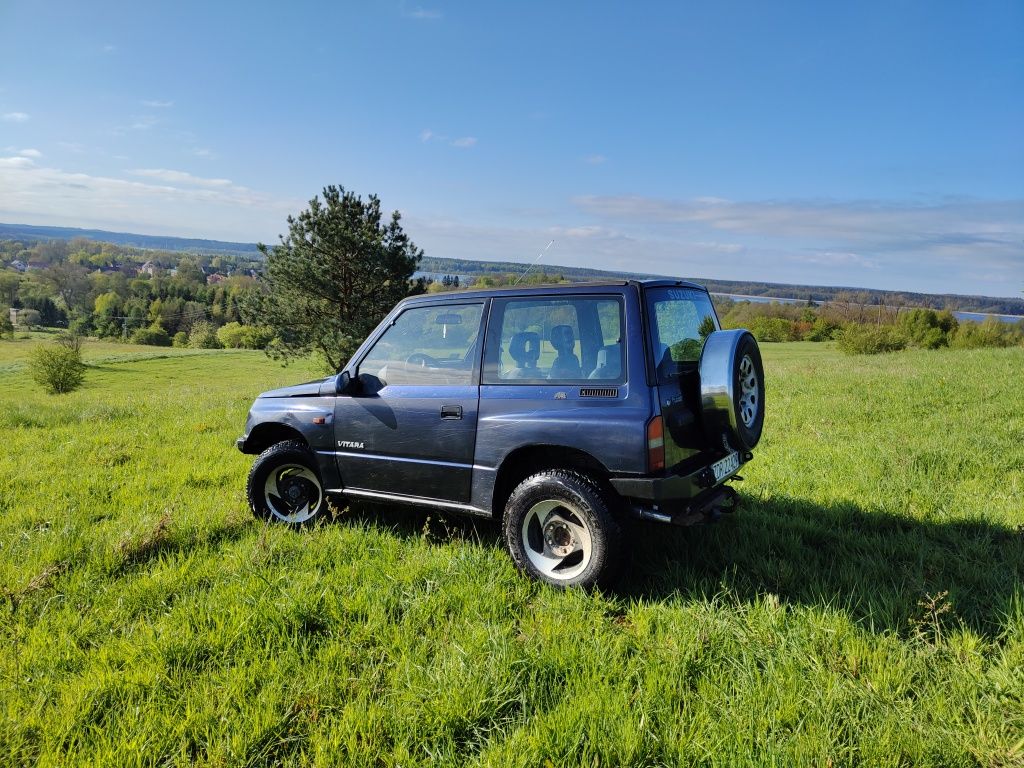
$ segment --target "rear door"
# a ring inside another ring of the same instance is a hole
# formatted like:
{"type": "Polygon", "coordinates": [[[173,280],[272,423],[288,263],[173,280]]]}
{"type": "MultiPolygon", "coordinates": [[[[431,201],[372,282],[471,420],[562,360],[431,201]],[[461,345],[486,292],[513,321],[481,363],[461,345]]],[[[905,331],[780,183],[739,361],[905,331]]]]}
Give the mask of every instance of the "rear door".
{"type": "Polygon", "coordinates": [[[664,416],[666,467],[670,469],[708,447],[700,421],[701,414],[699,364],[704,342],[711,333],[720,329],[710,297],[705,291],[687,287],[652,287],[644,290],[651,348],[662,416],[664,416]]]}
{"type": "Polygon", "coordinates": [[[359,394],[338,397],[335,414],[336,454],[344,489],[368,493],[422,497],[458,503],[469,502],[478,411],[480,342],[485,303],[481,300],[411,306],[399,314],[358,363],[359,394]]]}

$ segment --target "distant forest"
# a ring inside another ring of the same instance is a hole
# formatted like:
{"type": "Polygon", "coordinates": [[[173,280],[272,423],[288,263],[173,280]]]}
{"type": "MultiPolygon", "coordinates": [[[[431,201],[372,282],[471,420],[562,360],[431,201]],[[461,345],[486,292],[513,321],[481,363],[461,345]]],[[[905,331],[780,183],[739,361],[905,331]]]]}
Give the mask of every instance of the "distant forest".
{"type": "MultiPolygon", "coordinates": [[[[543,271],[549,275],[558,275],[569,281],[663,278],[668,277],[693,281],[704,286],[713,293],[807,300],[819,303],[836,300],[869,305],[880,304],[897,307],[927,307],[935,309],[1013,315],[1024,315],[1024,299],[945,294],[935,294],[879,290],[837,286],[833,287],[709,279],[701,277],[644,273],[621,272],[555,265],[542,265],[543,271]]],[[[523,273],[530,265],[513,262],[501,262],[425,257],[419,267],[424,273],[459,275],[471,278],[490,275],[497,276],[523,273]]]]}
{"type": "MultiPolygon", "coordinates": [[[[694,276],[675,275],[671,277],[691,280],[707,287],[710,292],[790,299],[810,300],[816,303],[837,300],[872,305],[930,308],[1024,316],[1024,298],[1011,298],[887,291],[852,287],[795,285],[779,283],[717,280],[694,276]]],[[[198,255],[200,264],[208,264],[213,256],[227,257],[223,273],[229,275],[239,268],[258,268],[262,258],[255,244],[238,242],[144,235],[99,230],[8,224],[0,224],[0,241],[20,241],[26,249],[51,241],[87,239],[109,243],[129,249],[136,249],[135,258],[142,262],[148,257],[158,261],[167,268],[173,268],[177,259],[174,253],[198,255]]],[[[469,278],[467,285],[479,277],[500,277],[521,274],[530,267],[525,263],[425,257],[419,267],[422,272],[434,275],[458,275],[469,278]]],[[[636,279],[667,276],[647,273],[633,273],[544,264],[537,268],[568,281],[636,279]]],[[[13,243],[7,243],[10,258],[13,243]]]]}

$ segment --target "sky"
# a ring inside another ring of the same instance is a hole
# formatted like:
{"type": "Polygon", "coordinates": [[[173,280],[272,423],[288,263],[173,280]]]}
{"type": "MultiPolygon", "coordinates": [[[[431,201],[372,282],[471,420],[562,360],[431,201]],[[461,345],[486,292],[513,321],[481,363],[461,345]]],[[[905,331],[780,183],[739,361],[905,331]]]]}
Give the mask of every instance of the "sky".
{"type": "Polygon", "coordinates": [[[405,229],[428,256],[521,261],[605,268],[679,276],[1008,296],[1024,293],[1024,2],[759,2],[533,2],[499,3],[384,0],[353,2],[0,2],[0,221],[270,243],[326,184],[338,184],[402,212],[405,229]]]}

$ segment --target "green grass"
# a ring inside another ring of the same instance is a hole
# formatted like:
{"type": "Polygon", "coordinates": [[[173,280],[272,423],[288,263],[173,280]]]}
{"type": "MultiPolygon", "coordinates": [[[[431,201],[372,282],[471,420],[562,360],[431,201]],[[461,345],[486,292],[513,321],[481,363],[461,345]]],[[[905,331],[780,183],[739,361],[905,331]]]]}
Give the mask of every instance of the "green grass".
{"type": "Polygon", "coordinates": [[[232,447],[252,398],[260,390],[309,378],[310,369],[282,367],[255,352],[204,353],[89,343],[86,387],[66,396],[45,396],[31,383],[23,364],[33,339],[0,345],[0,764],[397,765],[1021,765],[1024,756],[1024,349],[914,352],[852,360],[821,344],[764,345],[770,399],[765,440],[744,474],[742,511],[706,529],[636,528],[632,569],[614,594],[563,593],[520,578],[500,548],[496,526],[391,509],[346,511],[335,523],[296,533],[257,523],[247,513],[242,490],[250,460],[232,447]]]}

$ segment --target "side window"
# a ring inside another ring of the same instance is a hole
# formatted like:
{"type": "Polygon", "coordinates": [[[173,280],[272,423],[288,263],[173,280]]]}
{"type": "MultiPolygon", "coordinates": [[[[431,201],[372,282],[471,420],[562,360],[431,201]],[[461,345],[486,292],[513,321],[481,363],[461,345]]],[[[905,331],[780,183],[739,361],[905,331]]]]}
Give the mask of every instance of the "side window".
{"type": "Polygon", "coordinates": [[[624,379],[623,314],[621,298],[613,297],[567,296],[530,299],[505,299],[493,301],[489,326],[483,377],[483,383],[583,383],[594,380],[620,384],[624,379]]]}
{"type": "Polygon", "coordinates": [[[462,304],[411,308],[403,312],[376,342],[359,364],[359,378],[371,392],[389,385],[472,385],[482,314],[482,304],[462,304]]]}

